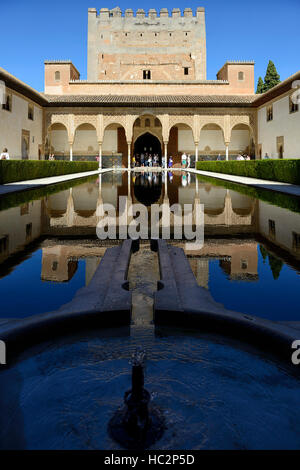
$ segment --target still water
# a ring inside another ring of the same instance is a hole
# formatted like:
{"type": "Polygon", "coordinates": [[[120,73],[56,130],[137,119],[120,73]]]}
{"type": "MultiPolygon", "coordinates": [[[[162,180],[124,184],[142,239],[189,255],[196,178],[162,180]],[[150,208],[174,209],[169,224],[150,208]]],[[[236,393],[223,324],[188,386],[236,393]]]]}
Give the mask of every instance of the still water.
{"type": "Polygon", "coordinates": [[[167,428],[163,436],[152,448],[161,449],[299,449],[300,429],[299,380],[273,360],[236,341],[199,333],[163,331],[158,335],[149,335],[144,328],[140,334],[128,336],[117,330],[97,331],[86,336],[69,337],[42,345],[23,355],[17,363],[1,372],[0,379],[0,449],[101,449],[110,450],[119,449],[118,444],[111,439],[107,431],[109,420],[123,402],[124,392],[131,388],[131,374],[129,360],[137,345],[142,343],[148,352],[145,385],[155,404],[163,412],[167,428]]]}
{"type": "MultiPolygon", "coordinates": [[[[96,237],[95,228],[99,220],[99,208],[104,203],[110,203],[118,210],[119,196],[124,196],[149,208],[152,203],[193,204],[196,197],[204,205],[205,219],[205,243],[202,249],[187,253],[192,268],[199,285],[210,290],[214,299],[230,309],[278,321],[300,321],[299,297],[300,247],[300,207],[297,200],[285,197],[284,204],[272,203],[272,195],[263,200],[241,192],[239,188],[216,185],[212,182],[196,180],[195,176],[183,171],[165,174],[143,172],[128,176],[127,172],[107,173],[96,179],[74,183],[62,190],[49,189],[48,194],[29,196],[20,195],[20,205],[16,199],[1,206],[0,219],[0,274],[1,318],[18,318],[53,310],[72,299],[76,291],[90,281],[107,247],[118,242],[111,240],[103,242],[96,237]]],[[[185,247],[184,241],[172,240],[177,245],[185,247]]]]}

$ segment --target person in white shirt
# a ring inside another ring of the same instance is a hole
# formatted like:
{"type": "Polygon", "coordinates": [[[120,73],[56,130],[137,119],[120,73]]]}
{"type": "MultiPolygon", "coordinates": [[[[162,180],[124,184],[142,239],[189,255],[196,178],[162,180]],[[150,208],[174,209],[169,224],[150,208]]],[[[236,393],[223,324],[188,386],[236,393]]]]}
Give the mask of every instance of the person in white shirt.
{"type": "Polygon", "coordinates": [[[8,150],[7,148],[4,148],[3,151],[0,156],[0,160],[8,160],[10,159],[9,155],[8,150]]]}

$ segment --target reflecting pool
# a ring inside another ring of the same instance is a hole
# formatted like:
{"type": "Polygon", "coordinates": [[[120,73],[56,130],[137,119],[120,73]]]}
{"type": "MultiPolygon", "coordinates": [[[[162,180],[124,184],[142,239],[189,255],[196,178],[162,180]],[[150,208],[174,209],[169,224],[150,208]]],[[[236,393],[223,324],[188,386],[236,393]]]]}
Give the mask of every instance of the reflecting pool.
{"type": "MultiPolygon", "coordinates": [[[[56,309],[71,299],[79,288],[88,284],[107,248],[120,242],[116,240],[99,240],[96,235],[96,227],[101,217],[103,204],[111,203],[119,214],[119,196],[127,198],[128,203],[139,203],[146,207],[150,218],[150,204],[194,204],[196,200],[204,205],[205,239],[203,248],[187,252],[191,266],[199,285],[209,289],[214,299],[230,309],[278,321],[300,321],[298,298],[300,263],[300,209],[299,200],[268,193],[254,197],[251,191],[234,185],[216,184],[212,181],[197,179],[193,174],[186,172],[107,172],[97,178],[71,183],[63,189],[54,186],[43,190],[43,194],[27,192],[6,200],[0,212],[0,275],[1,319],[19,318],[56,309]]],[[[185,240],[171,239],[169,242],[185,248],[185,240]]]]}

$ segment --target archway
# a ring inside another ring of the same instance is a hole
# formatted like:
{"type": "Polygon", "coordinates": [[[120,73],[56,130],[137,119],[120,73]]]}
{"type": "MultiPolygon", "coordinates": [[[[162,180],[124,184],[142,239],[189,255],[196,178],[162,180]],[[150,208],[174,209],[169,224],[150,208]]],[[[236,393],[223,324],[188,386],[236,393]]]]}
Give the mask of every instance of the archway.
{"type": "Polygon", "coordinates": [[[70,148],[68,138],[68,132],[66,127],[63,123],[56,122],[49,126],[47,134],[45,149],[45,154],[47,158],[52,152],[55,156],[55,159],[61,160],[69,160],[70,148]]]}
{"type": "Polygon", "coordinates": [[[148,153],[149,154],[153,155],[157,154],[159,158],[159,162],[161,162],[162,151],[161,147],[161,143],[159,139],[155,136],[152,134],[148,132],[146,132],[137,138],[134,144],[134,154],[135,156],[148,153]]]}
{"type": "Polygon", "coordinates": [[[95,161],[98,156],[98,148],[97,133],[95,127],[91,124],[87,123],[83,123],[78,126],[75,131],[73,146],[73,160],[86,160],[95,161]]]}
{"type": "Polygon", "coordinates": [[[199,156],[201,160],[215,160],[220,157],[225,160],[225,150],[224,133],[222,128],[220,125],[213,122],[210,122],[202,126],[200,133],[199,146],[199,156]]]}
{"type": "Polygon", "coordinates": [[[240,123],[232,127],[231,131],[231,135],[229,148],[229,152],[234,159],[237,154],[247,154],[254,157],[255,155],[255,149],[252,135],[250,126],[244,123],[240,123]]]}

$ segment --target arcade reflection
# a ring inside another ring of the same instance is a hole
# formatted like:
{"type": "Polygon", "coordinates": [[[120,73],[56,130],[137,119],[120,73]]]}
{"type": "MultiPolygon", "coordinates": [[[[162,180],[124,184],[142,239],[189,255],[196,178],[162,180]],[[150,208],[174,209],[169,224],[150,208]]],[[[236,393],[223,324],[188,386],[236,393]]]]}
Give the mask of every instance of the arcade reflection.
{"type": "MultiPolygon", "coordinates": [[[[187,172],[145,172],[136,173],[118,172],[105,173],[98,178],[28,203],[0,212],[0,293],[3,297],[8,286],[3,282],[12,272],[20,270],[26,260],[34,258],[33,254],[40,250],[41,254],[40,271],[40,282],[69,283],[75,275],[78,268],[78,261],[85,260],[85,273],[76,289],[89,282],[108,246],[119,243],[115,240],[100,241],[96,236],[95,228],[103,215],[103,204],[110,203],[119,211],[119,196],[126,196],[128,204],[139,203],[146,207],[150,218],[151,204],[193,204],[204,203],[205,241],[202,250],[187,252],[195,277],[200,285],[210,290],[214,298],[229,308],[278,320],[300,320],[300,316],[293,298],[299,284],[300,256],[300,213],[296,213],[228,189],[195,179],[194,175],[187,172]],[[275,304],[281,294],[290,305],[281,315],[275,304]],[[267,307],[261,302],[262,310],[252,300],[259,293],[268,303],[267,307]],[[292,294],[287,301],[287,291],[292,294]]],[[[170,240],[185,249],[184,240],[170,240]]],[[[27,274],[30,278],[30,265],[27,274]]],[[[46,304],[44,311],[49,311],[46,304]]]]}

